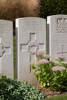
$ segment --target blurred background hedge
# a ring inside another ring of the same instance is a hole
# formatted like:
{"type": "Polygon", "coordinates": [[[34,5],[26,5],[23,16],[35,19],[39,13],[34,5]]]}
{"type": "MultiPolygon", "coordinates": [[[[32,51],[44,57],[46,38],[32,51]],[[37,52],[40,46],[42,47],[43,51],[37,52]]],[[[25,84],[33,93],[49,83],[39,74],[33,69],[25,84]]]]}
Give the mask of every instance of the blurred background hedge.
{"type": "Polygon", "coordinates": [[[67,0],[40,0],[40,17],[45,18],[50,15],[63,14],[67,14],[67,0]]]}
{"type": "Polygon", "coordinates": [[[0,19],[6,19],[13,20],[19,17],[34,16],[38,17],[39,16],[43,18],[45,18],[50,15],[61,14],[67,14],[67,0],[0,0],[0,19]]]}
{"type": "Polygon", "coordinates": [[[38,16],[38,11],[39,13],[38,9],[39,10],[38,6],[39,8],[38,0],[0,0],[0,19],[5,19],[14,20],[16,18],[20,17],[33,16],[38,16]]]}

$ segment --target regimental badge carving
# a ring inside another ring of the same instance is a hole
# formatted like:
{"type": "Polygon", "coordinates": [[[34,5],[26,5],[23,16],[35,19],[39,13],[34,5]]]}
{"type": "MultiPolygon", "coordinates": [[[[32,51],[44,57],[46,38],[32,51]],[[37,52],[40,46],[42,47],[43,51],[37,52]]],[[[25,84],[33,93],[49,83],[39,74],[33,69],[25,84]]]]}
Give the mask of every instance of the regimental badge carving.
{"type": "Polygon", "coordinates": [[[66,33],[67,31],[67,18],[65,18],[59,17],[61,18],[57,18],[56,23],[56,32],[59,33],[66,33]]]}

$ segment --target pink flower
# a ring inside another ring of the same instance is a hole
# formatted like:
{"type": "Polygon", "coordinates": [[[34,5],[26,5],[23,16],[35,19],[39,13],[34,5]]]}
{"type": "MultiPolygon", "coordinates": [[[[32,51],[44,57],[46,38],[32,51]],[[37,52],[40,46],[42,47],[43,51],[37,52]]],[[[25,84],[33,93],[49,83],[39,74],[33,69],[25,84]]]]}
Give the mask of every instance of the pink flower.
{"type": "Polygon", "coordinates": [[[58,57],[60,60],[64,60],[64,56],[60,56],[58,57]]]}
{"type": "Polygon", "coordinates": [[[43,52],[40,51],[33,53],[38,56],[41,55],[43,55],[43,52]]]}
{"type": "Polygon", "coordinates": [[[60,71],[65,70],[65,68],[61,66],[55,66],[51,69],[54,71],[60,71]]]}
{"type": "Polygon", "coordinates": [[[48,55],[44,55],[45,58],[49,58],[51,57],[47,54],[48,55]]]}
{"type": "Polygon", "coordinates": [[[45,59],[41,59],[38,63],[39,64],[45,64],[49,63],[49,61],[45,59]]]}
{"type": "Polygon", "coordinates": [[[44,55],[43,57],[48,60],[50,60],[50,56],[47,54],[48,55],[44,55]]]}

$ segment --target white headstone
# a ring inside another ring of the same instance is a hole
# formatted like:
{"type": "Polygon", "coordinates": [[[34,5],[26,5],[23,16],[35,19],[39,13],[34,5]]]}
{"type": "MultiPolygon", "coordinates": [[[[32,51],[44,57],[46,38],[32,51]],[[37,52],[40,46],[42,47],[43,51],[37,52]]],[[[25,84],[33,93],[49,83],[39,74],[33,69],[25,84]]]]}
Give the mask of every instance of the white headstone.
{"type": "Polygon", "coordinates": [[[47,19],[47,23],[49,27],[49,53],[51,57],[51,59],[52,59],[59,56],[64,56],[65,57],[65,61],[67,61],[67,15],[52,15],[54,16],[49,16],[47,19]]]}
{"type": "Polygon", "coordinates": [[[29,18],[24,18],[16,19],[16,23],[17,35],[17,76],[18,80],[22,81],[26,81],[29,82],[29,83],[34,85],[37,81],[35,80],[34,76],[31,71],[30,63],[36,62],[36,57],[32,54],[37,51],[42,51],[45,55],[46,51],[46,20],[41,18],[31,17],[27,17],[29,18]]]}
{"type": "Polygon", "coordinates": [[[0,74],[5,75],[10,78],[13,78],[13,23],[11,21],[1,20],[0,21],[0,74]]]}

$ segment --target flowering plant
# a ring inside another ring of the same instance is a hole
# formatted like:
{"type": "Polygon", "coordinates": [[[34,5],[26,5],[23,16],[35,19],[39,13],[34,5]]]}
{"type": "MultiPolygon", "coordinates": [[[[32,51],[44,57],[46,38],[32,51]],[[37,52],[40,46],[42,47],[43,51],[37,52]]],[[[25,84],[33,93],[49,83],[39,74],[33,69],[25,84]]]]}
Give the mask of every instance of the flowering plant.
{"type": "Polygon", "coordinates": [[[52,74],[52,79],[50,85],[51,89],[55,90],[59,90],[63,91],[67,90],[67,75],[66,68],[61,66],[54,66],[53,68],[52,66],[53,76],[52,74]]]}
{"type": "Polygon", "coordinates": [[[41,87],[49,87],[54,90],[67,90],[67,63],[64,63],[64,57],[60,56],[56,58],[54,59],[56,60],[50,61],[50,56],[48,55],[43,55],[43,53],[41,52],[36,52],[35,54],[37,58],[37,63],[36,64],[32,64],[32,68],[34,72],[34,76],[35,75],[37,79],[40,84],[41,87]]]}
{"type": "Polygon", "coordinates": [[[34,74],[36,77],[42,88],[43,87],[49,87],[50,82],[51,78],[50,75],[51,77],[51,73],[52,71],[50,67],[50,63],[49,59],[50,59],[49,55],[44,55],[44,57],[42,52],[37,52],[35,53],[37,58],[37,63],[36,64],[32,64],[32,69],[34,70],[34,74]]]}

